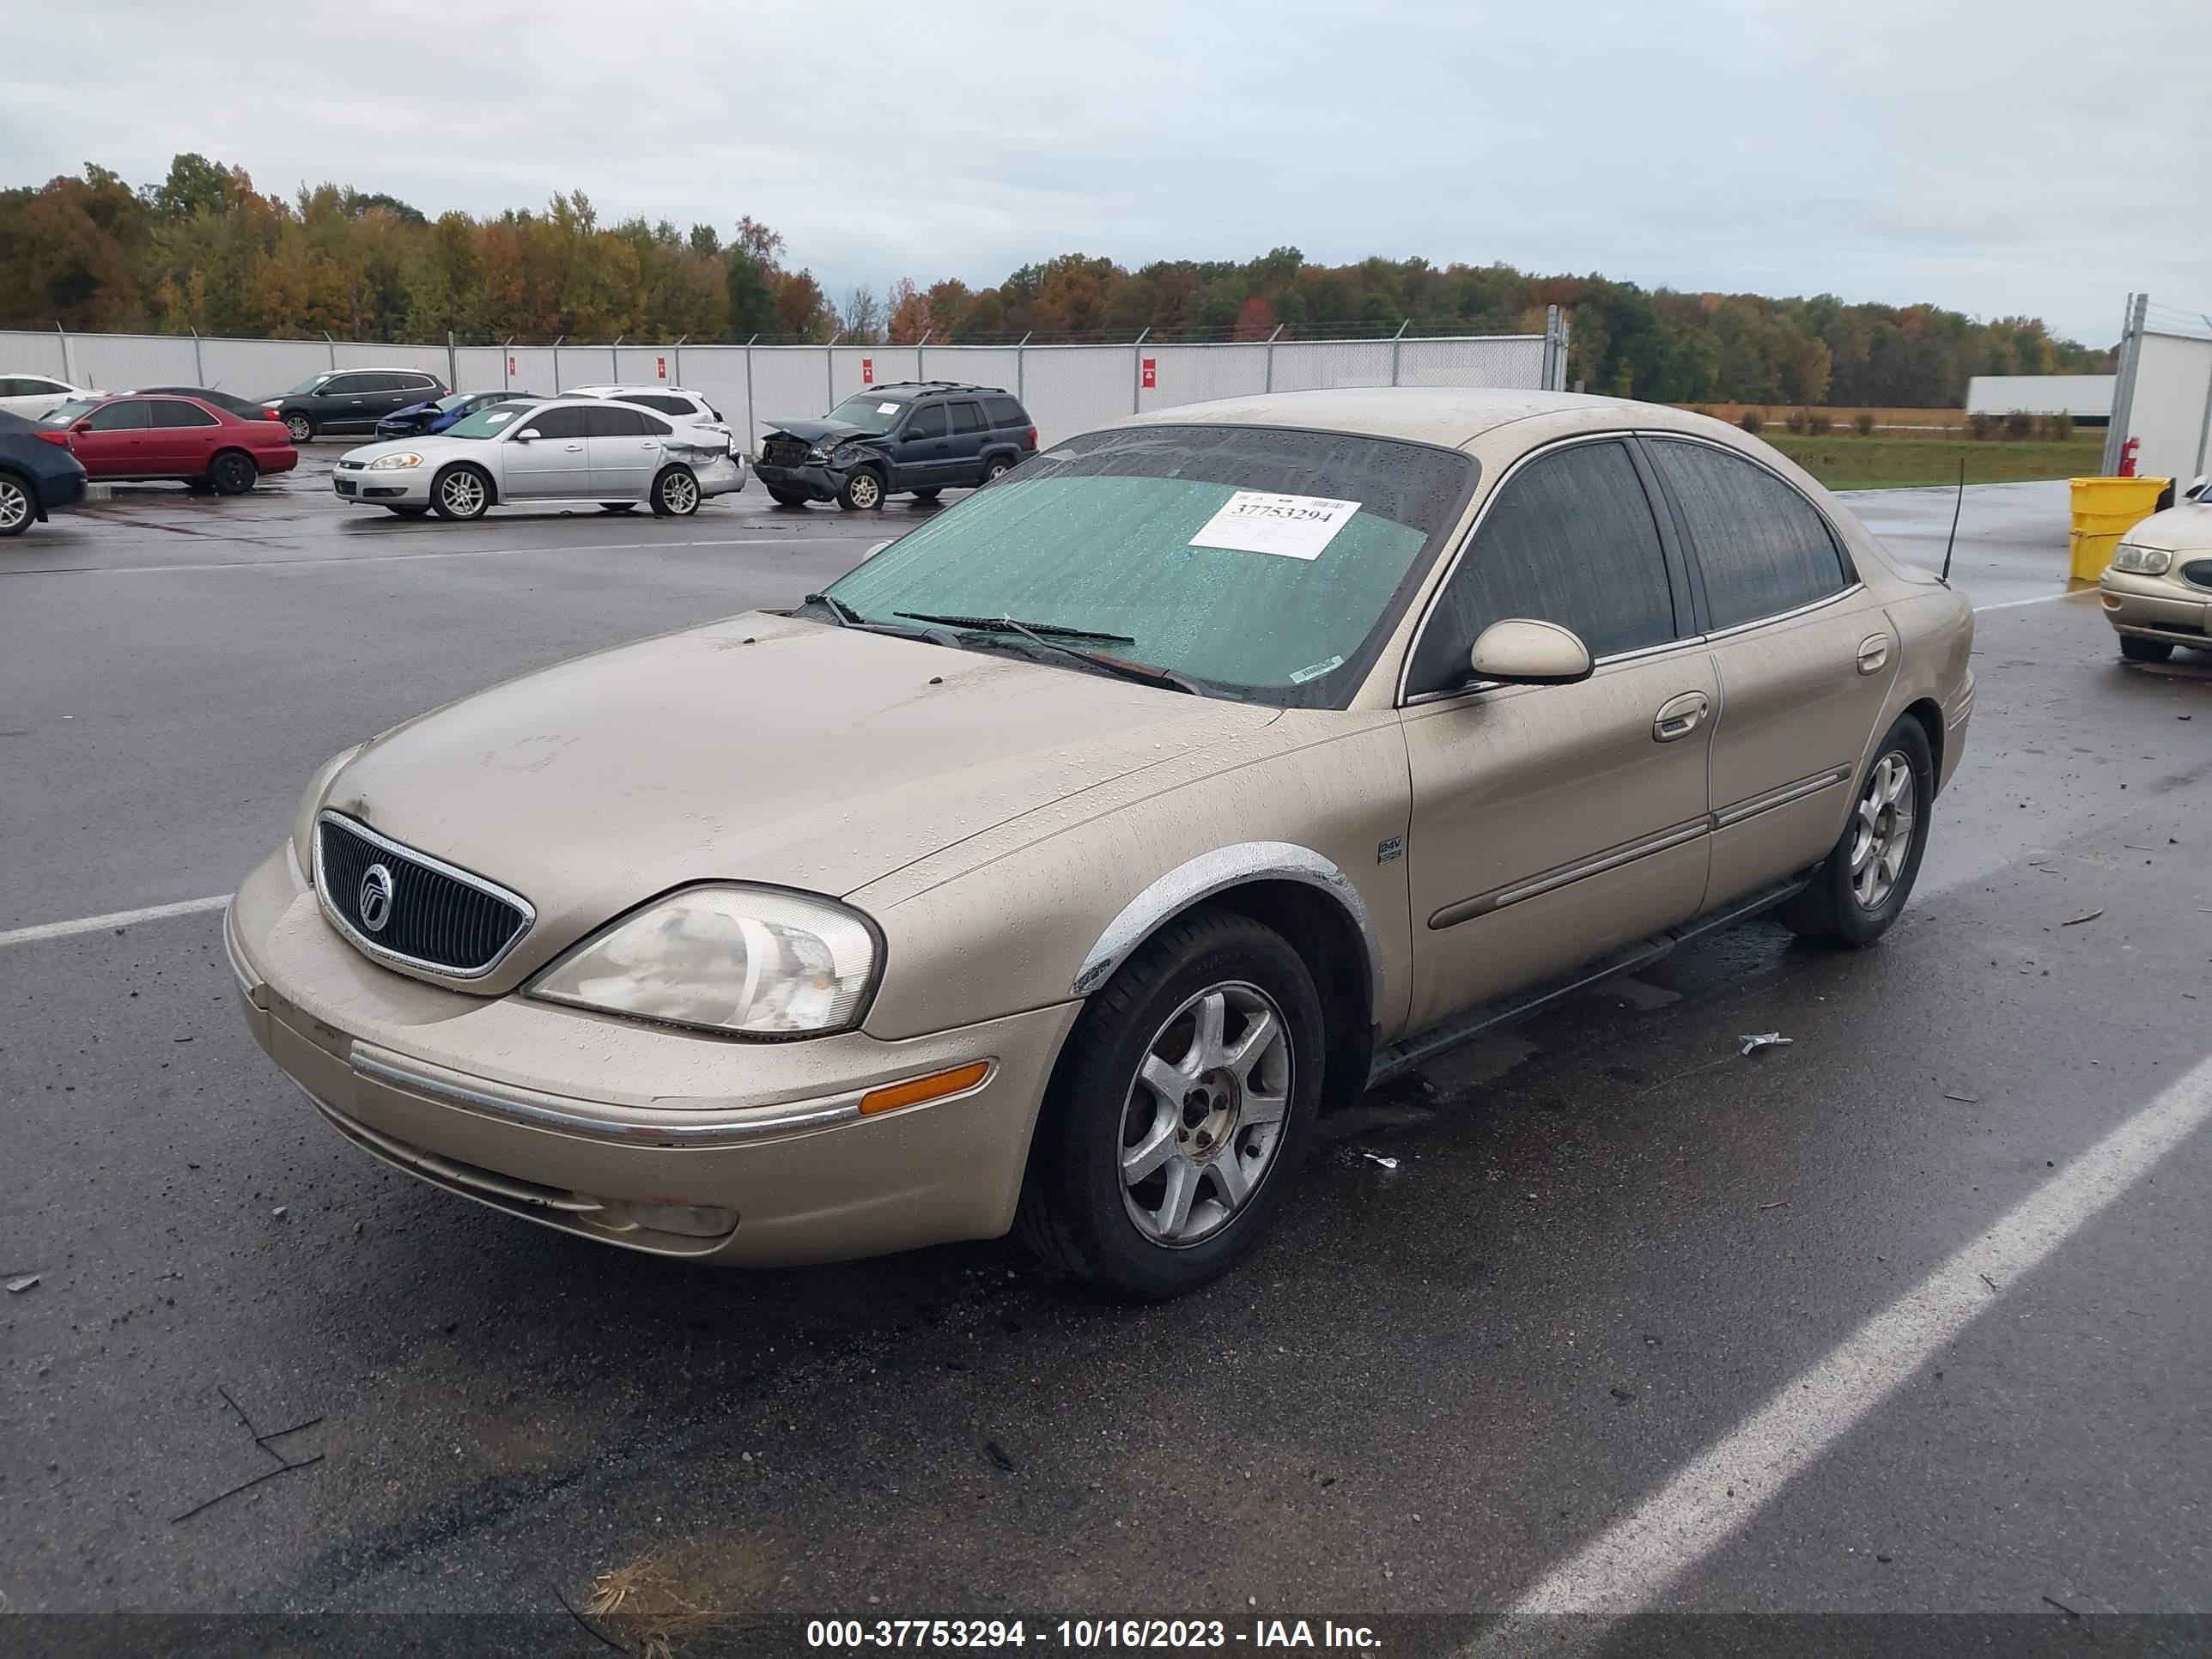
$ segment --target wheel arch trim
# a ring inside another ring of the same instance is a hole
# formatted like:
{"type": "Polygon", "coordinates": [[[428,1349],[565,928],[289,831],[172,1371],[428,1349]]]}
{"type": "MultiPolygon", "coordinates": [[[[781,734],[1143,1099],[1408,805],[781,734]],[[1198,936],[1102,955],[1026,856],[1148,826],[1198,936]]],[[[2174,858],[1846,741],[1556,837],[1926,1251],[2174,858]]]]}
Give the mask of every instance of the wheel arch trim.
{"type": "Polygon", "coordinates": [[[1339,906],[1352,923],[1363,944],[1370,1008],[1383,1006],[1384,975],[1382,950],[1366,901],[1340,867],[1327,857],[1303,845],[1278,842],[1249,842],[1196,855],[1159,877],[1128,902],[1107,926],[1085,957],[1071,986],[1073,995],[1083,997],[1099,988],[1128,957],[1164,924],[1210,896],[1253,882],[1272,880],[1293,882],[1321,890],[1339,906]]]}

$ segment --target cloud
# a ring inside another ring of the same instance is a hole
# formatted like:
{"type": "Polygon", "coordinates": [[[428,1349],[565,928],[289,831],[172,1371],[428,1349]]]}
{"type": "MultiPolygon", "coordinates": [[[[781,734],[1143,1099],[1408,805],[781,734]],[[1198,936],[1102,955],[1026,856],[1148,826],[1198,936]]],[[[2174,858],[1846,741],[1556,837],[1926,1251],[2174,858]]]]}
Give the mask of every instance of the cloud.
{"type": "Polygon", "coordinates": [[[94,161],[142,182],[186,149],[245,167],[270,191],[331,180],[399,196],[431,213],[539,205],[552,191],[582,188],[603,214],[730,226],[744,213],[775,224],[830,289],[949,276],[994,283],[1017,265],[1077,249],[1135,264],[1172,257],[1245,258],[1285,243],[1328,263],[1380,254],[1603,274],[1656,285],[1949,304],[1980,315],[2043,314],[2063,334],[2106,343],[2132,287],[2188,309],[2212,309],[2212,237],[2190,191],[2212,140],[2212,103],[2198,94],[2212,10],[2190,0],[2138,0],[2121,26],[2099,9],[1968,0],[1867,0],[1845,9],[1728,0],[1540,7],[1224,3],[1022,9],[943,3],[898,9],[540,3],[526,10],[391,0],[377,6],[250,5],[219,31],[189,7],[106,5],[41,14],[40,50],[0,63],[0,180],[32,183],[94,161]]]}

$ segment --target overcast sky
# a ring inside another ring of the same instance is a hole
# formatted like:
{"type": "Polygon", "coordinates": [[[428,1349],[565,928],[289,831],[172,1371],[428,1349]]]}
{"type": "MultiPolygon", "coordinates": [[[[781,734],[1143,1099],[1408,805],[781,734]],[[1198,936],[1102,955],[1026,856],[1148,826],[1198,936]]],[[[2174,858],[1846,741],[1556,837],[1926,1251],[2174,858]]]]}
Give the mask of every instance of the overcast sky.
{"type": "Polygon", "coordinates": [[[2212,154],[2212,3],[2136,0],[2124,7],[2045,0],[1580,0],[1565,4],[1214,3],[715,3],[315,0],[204,6],[82,1],[21,10],[0,62],[0,183],[35,183],[94,160],[137,183],[158,179],[180,149],[244,166],[269,192],[330,180],[395,195],[431,213],[541,205],[551,191],[581,188],[607,221],[635,214],[728,228],[747,212],[775,226],[833,295],[906,276],[994,284],[1020,264],[1077,250],[1135,265],[1162,257],[1245,258],[1285,243],[1329,264],[1376,254],[1602,274],[1656,286],[1943,303],[1978,315],[2041,314],[2061,335],[2110,344],[2130,289],[2188,311],[2212,310],[2205,159],[2212,154]]]}

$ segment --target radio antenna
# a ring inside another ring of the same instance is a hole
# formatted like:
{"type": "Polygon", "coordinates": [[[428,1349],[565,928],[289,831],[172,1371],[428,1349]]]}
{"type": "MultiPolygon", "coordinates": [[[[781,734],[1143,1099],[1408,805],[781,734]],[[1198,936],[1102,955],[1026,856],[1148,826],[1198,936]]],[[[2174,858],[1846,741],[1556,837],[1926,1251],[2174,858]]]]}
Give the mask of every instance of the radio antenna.
{"type": "Polygon", "coordinates": [[[1963,495],[1966,485],[1966,458],[1962,453],[1960,463],[1960,476],[1954,503],[1954,511],[1939,580],[1948,587],[1959,520],[1963,504],[1963,495]]]}

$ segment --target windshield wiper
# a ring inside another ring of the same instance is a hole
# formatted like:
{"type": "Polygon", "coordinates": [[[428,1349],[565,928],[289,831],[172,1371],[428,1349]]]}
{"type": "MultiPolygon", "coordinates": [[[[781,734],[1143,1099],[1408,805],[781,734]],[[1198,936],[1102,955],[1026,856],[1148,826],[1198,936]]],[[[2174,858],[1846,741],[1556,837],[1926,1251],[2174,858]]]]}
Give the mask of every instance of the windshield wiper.
{"type": "Polygon", "coordinates": [[[1196,683],[1172,670],[1131,662],[1100,653],[1081,650],[1060,641],[1066,639],[1089,639],[1116,643],[1135,643],[1133,637],[1046,623],[1028,624],[1009,617],[981,617],[899,611],[896,614],[917,621],[938,623],[984,633],[1016,635],[1044,649],[1077,659],[1094,668],[1127,680],[1199,696],[1206,695],[1196,683]]]}
{"type": "Polygon", "coordinates": [[[804,595],[803,603],[822,605],[828,611],[839,627],[858,627],[865,625],[865,619],[843,601],[829,593],[817,592],[804,595]]]}

